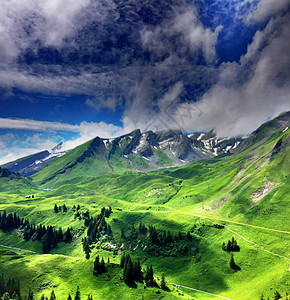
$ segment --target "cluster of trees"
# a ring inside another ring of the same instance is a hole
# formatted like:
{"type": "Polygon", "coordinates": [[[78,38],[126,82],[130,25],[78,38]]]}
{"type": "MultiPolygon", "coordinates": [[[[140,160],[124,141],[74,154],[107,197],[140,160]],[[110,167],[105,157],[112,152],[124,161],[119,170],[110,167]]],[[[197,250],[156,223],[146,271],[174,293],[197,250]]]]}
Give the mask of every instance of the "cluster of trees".
{"type": "MultiPolygon", "coordinates": [[[[170,231],[157,230],[154,226],[150,226],[147,228],[144,224],[140,223],[137,230],[133,226],[130,233],[126,236],[123,228],[121,232],[121,236],[124,240],[131,241],[136,240],[137,237],[141,237],[148,234],[148,239],[145,251],[154,256],[172,256],[185,255],[193,245],[197,242],[188,231],[187,234],[183,234],[180,232],[174,236],[170,231]]],[[[197,248],[195,244],[196,250],[197,248]]]]}
{"type": "Polygon", "coordinates": [[[7,214],[5,210],[0,216],[0,230],[5,231],[21,228],[24,230],[23,236],[26,242],[30,240],[30,239],[34,241],[36,240],[40,241],[43,245],[43,253],[48,253],[52,248],[56,247],[59,242],[64,242],[69,243],[72,239],[72,228],[68,228],[64,234],[61,227],[57,230],[50,226],[45,226],[41,224],[37,226],[33,225],[29,223],[28,219],[20,218],[16,213],[12,214],[13,213],[7,214]]]}
{"type": "MultiPolygon", "coordinates": [[[[67,299],[68,300],[81,300],[81,296],[79,287],[78,286],[74,297],[72,299],[72,297],[69,293],[67,299]]],[[[49,298],[43,294],[41,296],[40,300],[56,300],[57,298],[55,293],[54,290],[52,290],[49,298]]],[[[25,300],[36,300],[34,296],[34,294],[32,290],[30,288],[27,295],[25,298],[25,300]]],[[[87,300],[93,300],[93,299],[92,295],[88,295],[87,298],[87,300]]],[[[14,300],[14,298],[10,299],[11,298],[7,298],[7,300],[14,300]]],[[[21,300],[21,298],[20,298],[16,300],[21,300]]],[[[6,297],[5,299],[2,300],[6,300],[6,297]]]]}
{"type": "MultiPolygon", "coordinates": [[[[123,252],[121,256],[120,263],[120,267],[123,268],[123,279],[125,283],[129,286],[134,286],[136,281],[142,283],[144,280],[147,287],[159,287],[154,278],[154,274],[152,265],[147,265],[143,271],[139,259],[135,260],[131,258],[130,254],[123,252]]],[[[99,254],[95,259],[94,263],[93,274],[97,276],[103,273],[107,272],[107,268],[105,264],[104,258],[100,259],[99,254]]],[[[166,285],[164,273],[162,275],[160,286],[163,290],[168,290],[168,287],[166,285]]],[[[109,264],[109,259],[108,262],[109,264]]]]}
{"type": "MultiPolygon", "coordinates": [[[[123,278],[124,282],[128,285],[132,285],[135,281],[142,282],[143,280],[143,273],[141,267],[140,261],[139,260],[135,261],[131,258],[130,254],[126,254],[123,252],[121,257],[120,266],[122,268],[124,268],[123,273],[123,278]]],[[[153,275],[153,268],[152,270],[152,277],[153,275]]]]}
{"type": "Polygon", "coordinates": [[[10,171],[6,168],[1,168],[0,166],[0,177],[8,177],[13,174],[14,175],[18,177],[21,177],[19,173],[15,173],[10,171]]]}
{"type": "MultiPolygon", "coordinates": [[[[277,290],[276,289],[273,295],[273,298],[270,299],[278,300],[280,299],[283,300],[290,300],[290,297],[287,292],[286,292],[285,296],[282,296],[280,292],[277,290]]],[[[263,293],[260,298],[260,300],[266,300],[266,299],[263,295],[263,293]]],[[[269,296],[267,299],[268,300],[270,300],[269,296]]]]}
{"type": "MultiPolygon", "coordinates": [[[[142,268],[139,260],[133,260],[130,255],[123,252],[121,258],[120,263],[120,267],[123,268],[123,279],[126,284],[130,286],[134,285],[135,281],[140,282],[146,281],[145,282],[145,283],[147,287],[159,287],[154,278],[154,274],[152,265],[147,265],[146,267],[142,272],[142,268]]],[[[168,290],[167,285],[166,287],[165,277],[163,273],[162,275],[160,287],[165,290],[168,290]]]]}
{"type": "Polygon", "coordinates": [[[27,219],[23,219],[16,215],[18,214],[14,213],[14,214],[11,213],[7,215],[6,211],[4,210],[2,214],[0,212],[0,229],[3,231],[7,231],[16,229],[20,227],[21,226],[25,226],[29,223],[27,219]]]}
{"type": "Polygon", "coordinates": [[[223,251],[232,252],[236,252],[240,251],[240,247],[238,246],[237,242],[234,238],[233,236],[232,239],[233,240],[228,240],[227,245],[224,241],[222,245],[222,249],[223,251]]]}
{"type": "Polygon", "coordinates": [[[13,279],[15,278],[10,278],[7,280],[4,279],[3,274],[0,277],[0,298],[3,299],[12,299],[19,300],[21,299],[20,288],[19,280],[13,279]]]}
{"type": "Polygon", "coordinates": [[[93,275],[97,275],[96,276],[101,274],[107,272],[107,269],[105,265],[104,258],[103,258],[100,260],[99,254],[95,259],[94,264],[93,275]]]}
{"type": "Polygon", "coordinates": [[[75,204],[72,209],[74,211],[79,211],[80,210],[80,206],[79,203],[76,207],[75,204]]]}
{"type": "Polygon", "coordinates": [[[88,236],[83,239],[83,249],[86,254],[86,255],[87,260],[90,256],[89,254],[90,252],[90,245],[93,243],[102,236],[106,235],[110,236],[114,236],[112,230],[110,226],[106,221],[105,218],[108,218],[112,212],[112,208],[111,207],[107,208],[104,207],[101,209],[101,213],[96,216],[98,217],[90,217],[89,212],[84,213],[83,216],[85,220],[84,224],[87,228],[88,226],[87,235],[88,236]]]}
{"type": "Polygon", "coordinates": [[[57,204],[55,204],[54,208],[54,212],[57,213],[60,211],[67,212],[67,208],[65,204],[64,204],[61,206],[57,206],[57,204]]]}

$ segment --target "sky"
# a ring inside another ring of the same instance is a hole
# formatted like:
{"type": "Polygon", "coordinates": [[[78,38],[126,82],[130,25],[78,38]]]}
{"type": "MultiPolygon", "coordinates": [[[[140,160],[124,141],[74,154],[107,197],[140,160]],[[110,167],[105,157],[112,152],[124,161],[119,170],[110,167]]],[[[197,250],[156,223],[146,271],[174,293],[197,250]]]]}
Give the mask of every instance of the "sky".
{"type": "Polygon", "coordinates": [[[0,5],[0,165],[32,153],[51,149],[58,143],[63,142],[64,151],[73,148],[97,136],[108,138],[128,133],[138,128],[144,132],[149,130],[179,129],[185,132],[206,131],[214,129],[218,136],[223,137],[248,135],[264,122],[290,109],[290,6],[287,0],[44,0],[1,0],[0,5]]]}

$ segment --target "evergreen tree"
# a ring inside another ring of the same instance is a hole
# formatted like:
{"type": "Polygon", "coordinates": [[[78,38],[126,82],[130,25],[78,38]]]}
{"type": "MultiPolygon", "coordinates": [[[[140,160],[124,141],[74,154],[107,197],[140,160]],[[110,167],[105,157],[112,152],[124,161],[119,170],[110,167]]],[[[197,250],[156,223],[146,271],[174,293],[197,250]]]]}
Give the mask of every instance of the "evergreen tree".
{"type": "Polygon", "coordinates": [[[64,238],[65,243],[67,243],[71,241],[72,239],[72,237],[71,232],[69,227],[65,233],[65,240],[64,238]]]}
{"type": "Polygon", "coordinates": [[[123,274],[123,278],[126,284],[130,285],[131,284],[134,282],[133,271],[134,273],[133,268],[132,261],[130,255],[128,255],[126,260],[125,262],[123,274]]]}
{"type": "Polygon", "coordinates": [[[28,294],[25,300],[34,300],[34,295],[31,289],[29,289],[28,294]]]}
{"type": "Polygon", "coordinates": [[[122,251],[120,262],[120,267],[123,268],[125,263],[126,258],[126,254],[123,252],[122,251]]]}
{"type": "Polygon", "coordinates": [[[263,297],[263,292],[260,298],[260,300],[265,300],[264,295],[263,297]]]}
{"type": "Polygon", "coordinates": [[[100,263],[100,261],[99,254],[95,259],[94,264],[94,268],[93,273],[94,275],[98,275],[103,273],[107,271],[106,267],[105,266],[104,259],[102,258],[100,263]]]}
{"type": "Polygon", "coordinates": [[[72,300],[71,295],[69,293],[67,300],[72,300]]]}
{"type": "Polygon", "coordinates": [[[106,272],[105,261],[104,263],[104,258],[102,258],[100,264],[100,273],[102,273],[106,272]]]}
{"type": "Polygon", "coordinates": [[[55,203],[54,210],[55,211],[53,212],[58,213],[58,207],[55,203]]]}
{"type": "Polygon", "coordinates": [[[81,299],[80,294],[79,286],[77,286],[76,294],[74,300],[80,300],[81,299]]]}
{"type": "Polygon", "coordinates": [[[229,252],[231,251],[231,242],[229,239],[226,247],[226,251],[229,252]]]}
{"type": "Polygon", "coordinates": [[[154,278],[153,269],[152,265],[149,266],[147,265],[145,276],[145,279],[144,277],[147,286],[154,286],[154,278]]]}
{"type": "Polygon", "coordinates": [[[134,279],[138,281],[138,282],[142,282],[143,280],[143,275],[141,265],[139,260],[136,261],[138,262],[134,262],[134,279]]]}
{"type": "Polygon", "coordinates": [[[67,212],[67,208],[65,204],[63,206],[63,212],[67,212]]]}
{"type": "Polygon", "coordinates": [[[92,295],[88,295],[88,296],[87,300],[93,300],[93,299],[92,295]]]}
{"type": "Polygon", "coordinates": [[[161,283],[160,285],[161,289],[166,290],[167,288],[165,278],[164,272],[163,274],[162,272],[161,283]]]}
{"type": "Polygon", "coordinates": [[[222,245],[222,250],[225,251],[226,251],[226,246],[224,241],[222,245]]]}
{"type": "Polygon", "coordinates": [[[53,289],[50,296],[50,300],[56,300],[56,298],[54,290],[53,289]]]}
{"type": "Polygon", "coordinates": [[[85,249],[86,259],[89,259],[90,257],[90,253],[91,251],[89,247],[88,247],[85,249]]]}
{"type": "Polygon", "coordinates": [[[42,294],[40,300],[45,300],[45,298],[44,294],[42,294]]]}
{"type": "Polygon", "coordinates": [[[274,298],[272,299],[277,300],[283,297],[281,295],[277,290],[274,292],[274,298]]]}

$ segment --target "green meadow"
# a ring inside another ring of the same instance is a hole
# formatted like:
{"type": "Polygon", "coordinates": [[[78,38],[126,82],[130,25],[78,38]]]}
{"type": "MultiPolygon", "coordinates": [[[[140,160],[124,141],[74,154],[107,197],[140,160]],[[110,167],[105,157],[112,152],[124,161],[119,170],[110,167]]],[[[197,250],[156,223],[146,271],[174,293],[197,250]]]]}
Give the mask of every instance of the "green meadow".
{"type": "MultiPolygon", "coordinates": [[[[57,160],[29,179],[20,177],[16,178],[7,177],[0,180],[0,210],[16,214],[21,218],[27,218],[31,224],[50,226],[64,230],[73,227],[73,240],[68,243],[61,242],[46,254],[42,254],[42,243],[37,240],[24,241],[22,230],[17,229],[0,233],[0,260],[0,269],[5,278],[13,277],[19,280],[23,296],[31,289],[38,300],[42,294],[49,297],[53,289],[58,299],[67,299],[68,293],[73,296],[78,285],[83,300],[90,294],[96,299],[223,299],[260,299],[262,294],[271,299],[277,289],[284,297],[289,290],[290,239],[289,208],[289,179],[290,159],[289,134],[280,130],[273,132],[267,139],[262,130],[256,140],[252,139],[243,151],[229,156],[225,155],[188,164],[178,168],[166,168],[144,173],[122,171],[124,166],[118,166],[118,160],[111,160],[118,172],[106,174],[94,170],[88,163],[80,162],[71,167],[71,172],[57,174],[56,169],[62,169],[87,149],[89,144],[85,144],[57,160]],[[190,233],[196,243],[185,253],[172,256],[150,254],[146,250],[148,234],[130,238],[141,223],[148,227],[153,225],[160,233],[169,231],[173,235],[190,233]],[[130,253],[133,259],[139,259],[142,267],[153,265],[155,281],[160,284],[161,277],[164,272],[168,288],[167,292],[157,287],[145,287],[143,282],[131,288],[122,280],[123,270],[119,267],[121,252],[130,253]],[[90,258],[86,259],[82,242],[88,230],[84,225],[84,215],[87,211],[94,218],[100,213],[101,208],[110,206],[113,212],[106,220],[113,232],[112,243],[101,238],[90,246],[90,258]],[[230,268],[231,253],[221,250],[223,242],[227,243],[233,236],[241,250],[233,253],[234,260],[239,269],[230,268]],[[94,261],[97,255],[104,258],[108,272],[93,276],[94,261]],[[54,205],[61,206],[65,204],[68,211],[54,212],[54,205]],[[25,252],[3,246],[33,251],[25,252]],[[283,147],[277,147],[278,142],[283,141],[283,147]],[[26,195],[34,195],[34,198],[26,199],[26,195]],[[81,208],[77,211],[72,208],[77,205],[81,208]],[[187,287],[176,288],[174,284],[187,287]]],[[[109,167],[102,161],[103,155],[100,151],[100,170],[109,167]]],[[[165,164],[170,161],[160,154],[159,161],[165,164]]]]}

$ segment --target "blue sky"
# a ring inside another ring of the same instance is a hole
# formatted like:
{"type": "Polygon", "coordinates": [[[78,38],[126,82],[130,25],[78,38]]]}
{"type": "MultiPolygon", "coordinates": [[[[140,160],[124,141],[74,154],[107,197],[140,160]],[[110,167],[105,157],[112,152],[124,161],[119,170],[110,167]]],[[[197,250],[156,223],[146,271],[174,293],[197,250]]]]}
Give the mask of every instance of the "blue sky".
{"type": "Polygon", "coordinates": [[[214,129],[219,136],[244,135],[254,130],[263,122],[290,108],[290,86],[289,5],[287,0],[197,0],[193,1],[167,0],[153,0],[146,2],[138,0],[45,0],[40,3],[36,0],[5,0],[0,2],[0,164],[45,149],[50,149],[63,140],[67,149],[74,147],[96,136],[107,137],[116,136],[139,128],[143,131],[150,129],[159,130],[170,128],[178,128],[186,132],[203,131],[214,129]]]}

